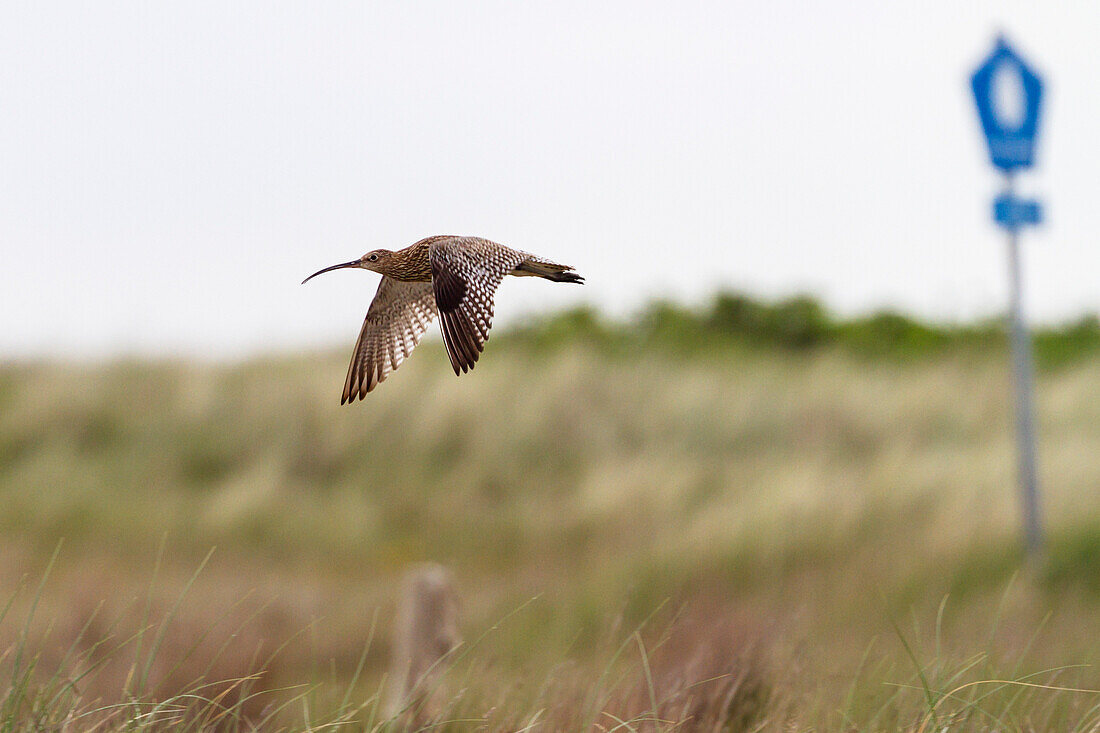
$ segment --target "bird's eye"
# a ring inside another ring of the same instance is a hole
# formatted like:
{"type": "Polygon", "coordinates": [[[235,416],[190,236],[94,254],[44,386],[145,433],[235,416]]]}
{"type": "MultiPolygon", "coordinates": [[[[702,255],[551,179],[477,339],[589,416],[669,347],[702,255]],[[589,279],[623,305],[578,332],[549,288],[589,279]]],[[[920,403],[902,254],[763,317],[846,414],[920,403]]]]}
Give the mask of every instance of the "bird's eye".
{"type": "Polygon", "coordinates": [[[371,254],[367,259],[372,262],[377,261],[379,255],[375,254],[371,254]]]}

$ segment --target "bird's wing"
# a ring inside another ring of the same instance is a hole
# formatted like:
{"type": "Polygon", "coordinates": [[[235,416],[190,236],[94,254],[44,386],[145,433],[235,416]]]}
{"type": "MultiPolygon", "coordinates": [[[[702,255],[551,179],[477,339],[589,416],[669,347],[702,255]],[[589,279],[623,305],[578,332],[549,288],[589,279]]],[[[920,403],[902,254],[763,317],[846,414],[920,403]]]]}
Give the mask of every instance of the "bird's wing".
{"type": "Polygon", "coordinates": [[[473,368],[488,337],[494,311],[494,294],[503,277],[531,256],[490,241],[472,237],[453,237],[431,243],[429,253],[435,298],[440,314],[442,332],[451,363],[456,375],[473,368]]]}
{"type": "Polygon", "coordinates": [[[362,399],[403,362],[413,350],[437,313],[434,290],[431,283],[398,281],[384,276],[367,313],[355,347],[345,383],[341,403],[362,399]]]}

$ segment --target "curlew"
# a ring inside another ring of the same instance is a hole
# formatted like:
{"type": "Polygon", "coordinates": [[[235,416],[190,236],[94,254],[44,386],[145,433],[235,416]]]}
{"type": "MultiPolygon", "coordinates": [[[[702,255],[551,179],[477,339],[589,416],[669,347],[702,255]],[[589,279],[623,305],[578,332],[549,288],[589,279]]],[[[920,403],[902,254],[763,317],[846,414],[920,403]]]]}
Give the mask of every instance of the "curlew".
{"type": "Polygon", "coordinates": [[[451,365],[457,375],[472,369],[480,356],[492,322],[495,291],[505,275],[540,277],[557,282],[583,283],[583,278],[569,267],[478,237],[442,235],[425,238],[406,248],[396,251],[381,249],[372,250],[356,260],[324,268],[303,280],[303,284],[319,274],[343,268],[359,268],[379,273],[383,276],[366,316],[353,352],[342,395],[341,404],[361,399],[389,376],[411,353],[436,315],[440,316],[442,334],[451,365]]]}

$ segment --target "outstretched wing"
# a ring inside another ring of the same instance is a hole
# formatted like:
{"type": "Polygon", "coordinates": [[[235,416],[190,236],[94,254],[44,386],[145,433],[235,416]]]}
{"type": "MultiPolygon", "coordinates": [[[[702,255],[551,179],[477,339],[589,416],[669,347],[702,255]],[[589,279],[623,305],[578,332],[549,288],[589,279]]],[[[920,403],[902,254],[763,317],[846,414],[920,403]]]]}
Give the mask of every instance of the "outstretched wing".
{"type": "Polygon", "coordinates": [[[429,253],[435,298],[439,311],[444,340],[451,363],[456,375],[470,370],[478,359],[491,327],[494,310],[494,295],[503,277],[531,256],[487,240],[474,237],[452,237],[431,243],[429,253]]]}
{"type": "Polygon", "coordinates": [[[431,283],[398,281],[384,276],[367,313],[355,347],[345,383],[341,404],[362,398],[396,369],[413,350],[437,313],[434,293],[431,283]]]}

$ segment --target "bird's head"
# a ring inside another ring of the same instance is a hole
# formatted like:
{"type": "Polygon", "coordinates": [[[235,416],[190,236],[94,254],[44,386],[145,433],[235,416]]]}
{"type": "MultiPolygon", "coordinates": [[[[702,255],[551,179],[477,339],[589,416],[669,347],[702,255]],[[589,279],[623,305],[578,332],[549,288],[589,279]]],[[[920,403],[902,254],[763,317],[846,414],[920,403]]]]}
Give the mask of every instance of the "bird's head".
{"type": "Polygon", "coordinates": [[[303,280],[302,284],[323,273],[339,269],[350,268],[366,269],[386,275],[388,265],[393,252],[386,249],[376,249],[365,254],[359,259],[327,267],[322,269],[303,280]]]}

